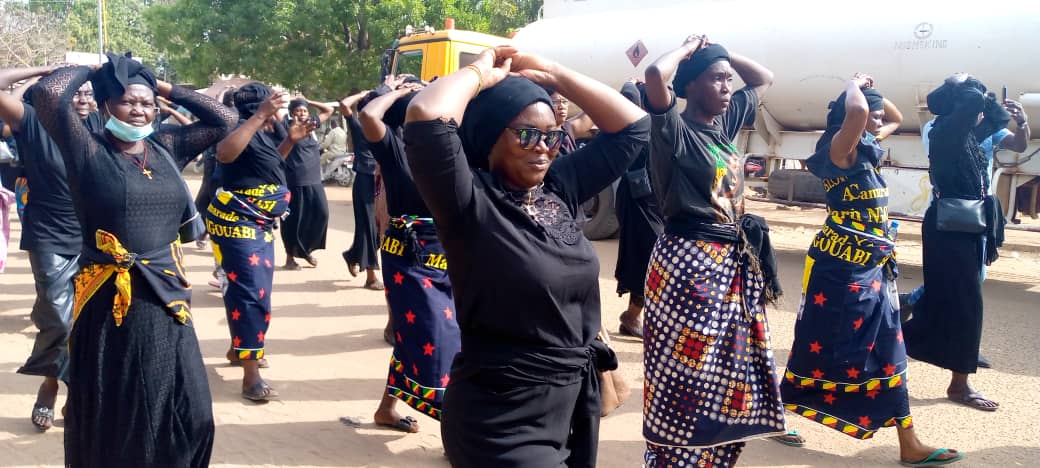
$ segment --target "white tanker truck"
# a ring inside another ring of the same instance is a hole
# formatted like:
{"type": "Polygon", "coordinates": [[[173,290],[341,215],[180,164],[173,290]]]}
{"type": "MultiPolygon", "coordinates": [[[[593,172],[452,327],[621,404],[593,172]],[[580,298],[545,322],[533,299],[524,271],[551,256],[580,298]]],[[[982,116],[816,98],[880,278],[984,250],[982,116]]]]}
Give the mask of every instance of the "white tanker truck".
{"type": "MultiPolygon", "coordinates": [[[[748,185],[767,186],[772,197],[791,200],[822,195],[821,183],[807,172],[790,170],[809,155],[824,125],[828,102],[840,93],[846,80],[856,71],[874,75],[878,89],[904,113],[902,130],[882,143],[888,153],[883,171],[891,190],[890,212],[913,217],[922,216],[929,199],[928,160],[918,132],[929,119],[925,96],[951,74],[964,70],[978,77],[999,95],[1006,85],[1008,97],[1022,102],[1031,117],[1033,135],[1040,131],[1040,2],[1032,0],[1005,0],[989,7],[967,8],[942,0],[878,0],[853,9],[848,3],[818,0],[781,2],[696,0],[644,0],[638,3],[618,0],[545,0],[543,18],[520,29],[511,40],[518,48],[545,56],[615,87],[642,73],[658,56],[676,47],[691,33],[706,34],[711,40],[758,61],[774,72],[776,81],[767,92],[753,129],[743,132],[739,144],[747,155],[757,155],[768,161],[766,176],[748,185]]],[[[465,65],[481,47],[503,43],[505,39],[461,31],[443,31],[406,36],[388,51],[388,71],[400,71],[409,44],[431,44],[437,35],[456,44],[438,62],[446,73],[465,65]]],[[[1016,212],[1018,188],[1040,175],[1040,141],[1034,140],[1025,153],[998,152],[997,192],[1011,218],[1016,212]]],[[[1034,183],[1023,210],[1035,217],[1037,196],[1034,183]]],[[[611,223],[601,222],[600,232],[589,237],[601,237],[611,223]]],[[[613,201],[609,193],[599,198],[600,207],[613,201]]],[[[432,78],[424,62],[422,76],[432,78]]],[[[602,212],[589,223],[595,227],[602,212]]]]}

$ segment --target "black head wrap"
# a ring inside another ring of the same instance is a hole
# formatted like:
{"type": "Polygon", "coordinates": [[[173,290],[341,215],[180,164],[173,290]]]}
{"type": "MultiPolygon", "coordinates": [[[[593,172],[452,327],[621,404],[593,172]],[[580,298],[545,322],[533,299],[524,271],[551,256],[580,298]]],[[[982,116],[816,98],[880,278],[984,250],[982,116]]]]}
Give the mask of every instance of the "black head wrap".
{"type": "MultiPolygon", "coordinates": [[[[840,127],[845,119],[846,113],[846,93],[842,92],[837,98],[828,105],[829,110],[827,118],[827,127],[840,127]]],[[[884,109],[884,98],[878,91],[872,88],[861,89],[867,101],[869,111],[873,112],[884,109]]]]}
{"type": "Polygon", "coordinates": [[[271,89],[262,83],[257,82],[253,82],[240,87],[234,94],[234,104],[242,119],[247,119],[256,113],[260,106],[272,93],[271,89]]]}
{"type": "Polygon", "coordinates": [[[408,106],[412,100],[418,93],[417,91],[405,95],[396,100],[384,114],[382,120],[387,127],[396,131],[403,126],[408,106]]]}
{"type": "MultiPolygon", "coordinates": [[[[827,115],[827,128],[818,140],[816,144],[816,149],[818,150],[831,141],[836,133],[839,131],[846,117],[846,93],[842,92],[836,99],[828,104],[829,111],[827,115]]],[[[884,109],[884,98],[878,91],[872,88],[861,89],[867,101],[869,111],[873,112],[884,109]]]]}
{"type": "Polygon", "coordinates": [[[551,99],[544,89],[525,78],[512,76],[506,78],[496,85],[479,93],[467,106],[459,132],[463,147],[471,167],[487,170],[489,154],[495,143],[510,122],[528,106],[541,101],[552,108],[551,99]]]}
{"type": "Polygon", "coordinates": [[[125,92],[127,87],[132,84],[138,84],[146,86],[154,92],[157,90],[156,78],[150,69],[131,58],[131,53],[127,52],[124,56],[107,53],[108,60],[98,71],[93,74],[91,81],[94,91],[95,101],[101,104],[110,99],[122,96],[125,92]]]}
{"type": "Polygon", "coordinates": [[[622,87],[620,91],[621,94],[632,103],[645,109],[644,98],[646,94],[645,89],[645,83],[636,83],[626,82],[622,87]]]}
{"type": "Polygon", "coordinates": [[[295,109],[299,107],[306,107],[308,104],[306,100],[300,98],[291,100],[288,106],[288,109],[290,113],[295,109]]]}
{"type": "Polygon", "coordinates": [[[986,86],[980,81],[973,77],[969,77],[963,82],[955,83],[948,80],[938,88],[932,91],[927,97],[927,102],[930,112],[937,116],[947,115],[954,111],[957,100],[962,92],[966,91],[975,90],[984,95],[987,90],[986,86]]]}
{"type": "Polygon", "coordinates": [[[721,45],[717,44],[712,44],[703,49],[698,50],[687,59],[682,61],[679,65],[672,83],[674,91],[677,97],[682,98],[686,98],[686,93],[685,89],[688,83],[695,80],[709,67],[716,62],[729,59],[728,51],[721,45]]]}

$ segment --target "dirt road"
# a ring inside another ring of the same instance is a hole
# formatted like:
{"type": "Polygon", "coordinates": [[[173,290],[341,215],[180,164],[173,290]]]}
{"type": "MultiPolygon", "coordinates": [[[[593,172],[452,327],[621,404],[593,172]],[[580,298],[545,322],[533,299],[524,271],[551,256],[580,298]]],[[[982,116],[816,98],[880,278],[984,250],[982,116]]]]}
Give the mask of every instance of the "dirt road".
{"type": "MultiPolygon", "coordinates": [[[[212,466],[345,467],[349,466],[446,467],[437,423],[416,413],[423,430],[412,436],[375,427],[371,417],[382,391],[391,349],[381,339],[386,316],[382,293],[361,289],[363,278],[350,278],[339,253],[350,245],[353,227],[349,188],[327,187],[332,215],[328,249],[318,253],[319,267],[295,272],[277,270],[273,297],[275,308],[267,346],[271,368],[263,374],[281,392],[282,400],[259,406],[239,398],[241,369],[227,366],[224,356],[229,340],[220,295],[206,284],[213,264],[210,253],[185,245],[189,277],[195,285],[194,314],[213,396],[217,432],[212,466]],[[361,428],[347,427],[338,421],[343,416],[360,418],[361,428]]],[[[955,405],[944,400],[948,373],[918,362],[911,362],[909,386],[915,424],[926,443],[955,447],[968,453],[961,467],[1040,467],[1040,403],[1035,395],[1040,391],[1040,313],[1040,268],[1036,252],[1024,251],[1004,258],[991,269],[985,287],[987,306],[983,350],[997,368],[983,371],[972,379],[977,388],[1004,405],[1000,411],[990,414],[955,405]]],[[[0,280],[0,466],[63,466],[62,419],[53,430],[39,435],[30,424],[29,416],[39,379],[13,373],[29,353],[35,331],[28,317],[35,296],[26,256],[17,250],[0,280]]],[[[884,430],[871,441],[858,441],[791,414],[788,422],[809,440],[805,449],[788,448],[766,440],[749,443],[740,466],[759,467],[853,467],[898,466],[895,430],[884,430]]],[[[773,230],[787,296],[784,305],[770,313],[777,365],[782,367],[790,346],[805,248],[815,230],[813,210],[781,210],[772,205],[752,204],[751,209],[777,221],[773,230]],[[793,218],[807,220],[804,226],[790,222],[793,218]]],[[[642,346],[637,340],[618,337],[614,340],[626,377],[636,391],[624,406],[602,422],[599,467],[639,467],[644,446],[641,437],[642,346]]],[[[625,301],[613,294],[616,240],[595,243],[600,255],[604,325],[615,332],[625,301]]],[[[903,273],[899,287],[905,291],[921,281],[920,246],[910,236],[899,244],[903,273]]],[[[815,223],[823,219],[823,212],[816,209],[815,223]]]]}

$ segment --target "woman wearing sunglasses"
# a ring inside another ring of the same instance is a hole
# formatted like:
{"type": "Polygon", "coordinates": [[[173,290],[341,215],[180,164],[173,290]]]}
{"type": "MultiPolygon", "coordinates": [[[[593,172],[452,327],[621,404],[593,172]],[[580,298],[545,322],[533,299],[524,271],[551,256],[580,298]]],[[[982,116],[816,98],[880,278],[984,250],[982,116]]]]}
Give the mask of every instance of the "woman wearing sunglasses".
{"type": "Polygon", "coordinates": [[[528,467],[595,466],[600,404],[596,370],[613,369],[617,360],[595,337],[600,328],[599,266],[595,251],[573,220],[579,206],[621,175],[648,142],[649,120],[644,112],[609,87],[556,64],[506,46],[484,51],[472,65],[440,79],[418,94],[409,106],[404,134],[407,154],[416,184],[432,213],[447,255],[463,349],[456,357],[444,399],[441,430],[446,452],[454,467],[519,466],[528,467]],[[545,86],[555,89],[584,109],[603,132],[591,143],[554,163],[562,136],[545,86]]]}

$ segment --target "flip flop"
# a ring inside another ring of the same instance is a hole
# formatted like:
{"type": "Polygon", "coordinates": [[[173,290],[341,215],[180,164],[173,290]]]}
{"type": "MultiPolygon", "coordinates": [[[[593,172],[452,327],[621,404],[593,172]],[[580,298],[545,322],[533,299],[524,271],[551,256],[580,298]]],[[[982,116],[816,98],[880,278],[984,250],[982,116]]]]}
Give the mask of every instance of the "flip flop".
{"type": "Polygon", "coordinates": [[[53,427],[54,415],[54,409],[43,404],[36,403],[33,407],[31,421],[38,431],[44,432],[53,427]],[[37,418],[41,418],[47,423],[43,424],[37,422],[37,418]]]}
{"type": "Polygon", "coordinates": [[[416,430],[412,431],[413,425],[419,423],[416,419],[410,416],[406,416],[399,419],[393,424],[385,424],[377,423],[377,425],[394,429],[403,432],[410,433],[414,433],[418,431],[416,430]]]}
{"type": "Polygon", "coordinates": [[[993,403],[997,403],[984,397],[982,393],[975,392],[973,393],[966,394],[959,397],[948,396],[948,400],[966,406],[977,409],[982,411],[991,412],[997,411],[999,408],[999,404],[995,407],[990,407],[979,404],[980,401],[984,401],[993,403]]]}
{"type": "Polygon", "coordinates": [[[302,269],[300,265],[296,263],[291,263],[293,264],[287,264],[283,265],[283,269],[285,270],[294,271],[298,271],[302,269]]]}
{"type": "Polygon", "coordinates": [[[305,261],[313,267],[317,267],[318,263],[318,261],[315,257],[308,255],[305,259],[305,261]]]}
{"type": "Polygon", "coordinates": [[[770,440],[791,447],[803,447],[805,444],[805,440],[799,435],[797,430],[791,430],[782,436],[775,436],[769,437],[770,440]]]}
{"type": "Polygon", "coordinates": [[[259,381],[248,389],[242,391],[242,397],[248,400],[256,402],[265,402],[278,397],[278,393],[264,381],[259,381]]]}
{"type": "Polygon", "coordinates": [[[950,449],[944,448],[940,448],[927,457],[921,460],[915,462],[900,460],[901,465],[909,467],[932,466],[945,465],[959,461],[963,458],[963,454],[957,452],[955,457],[947,459],[939,459],[938,457],[950,452],[950,449]]]}

